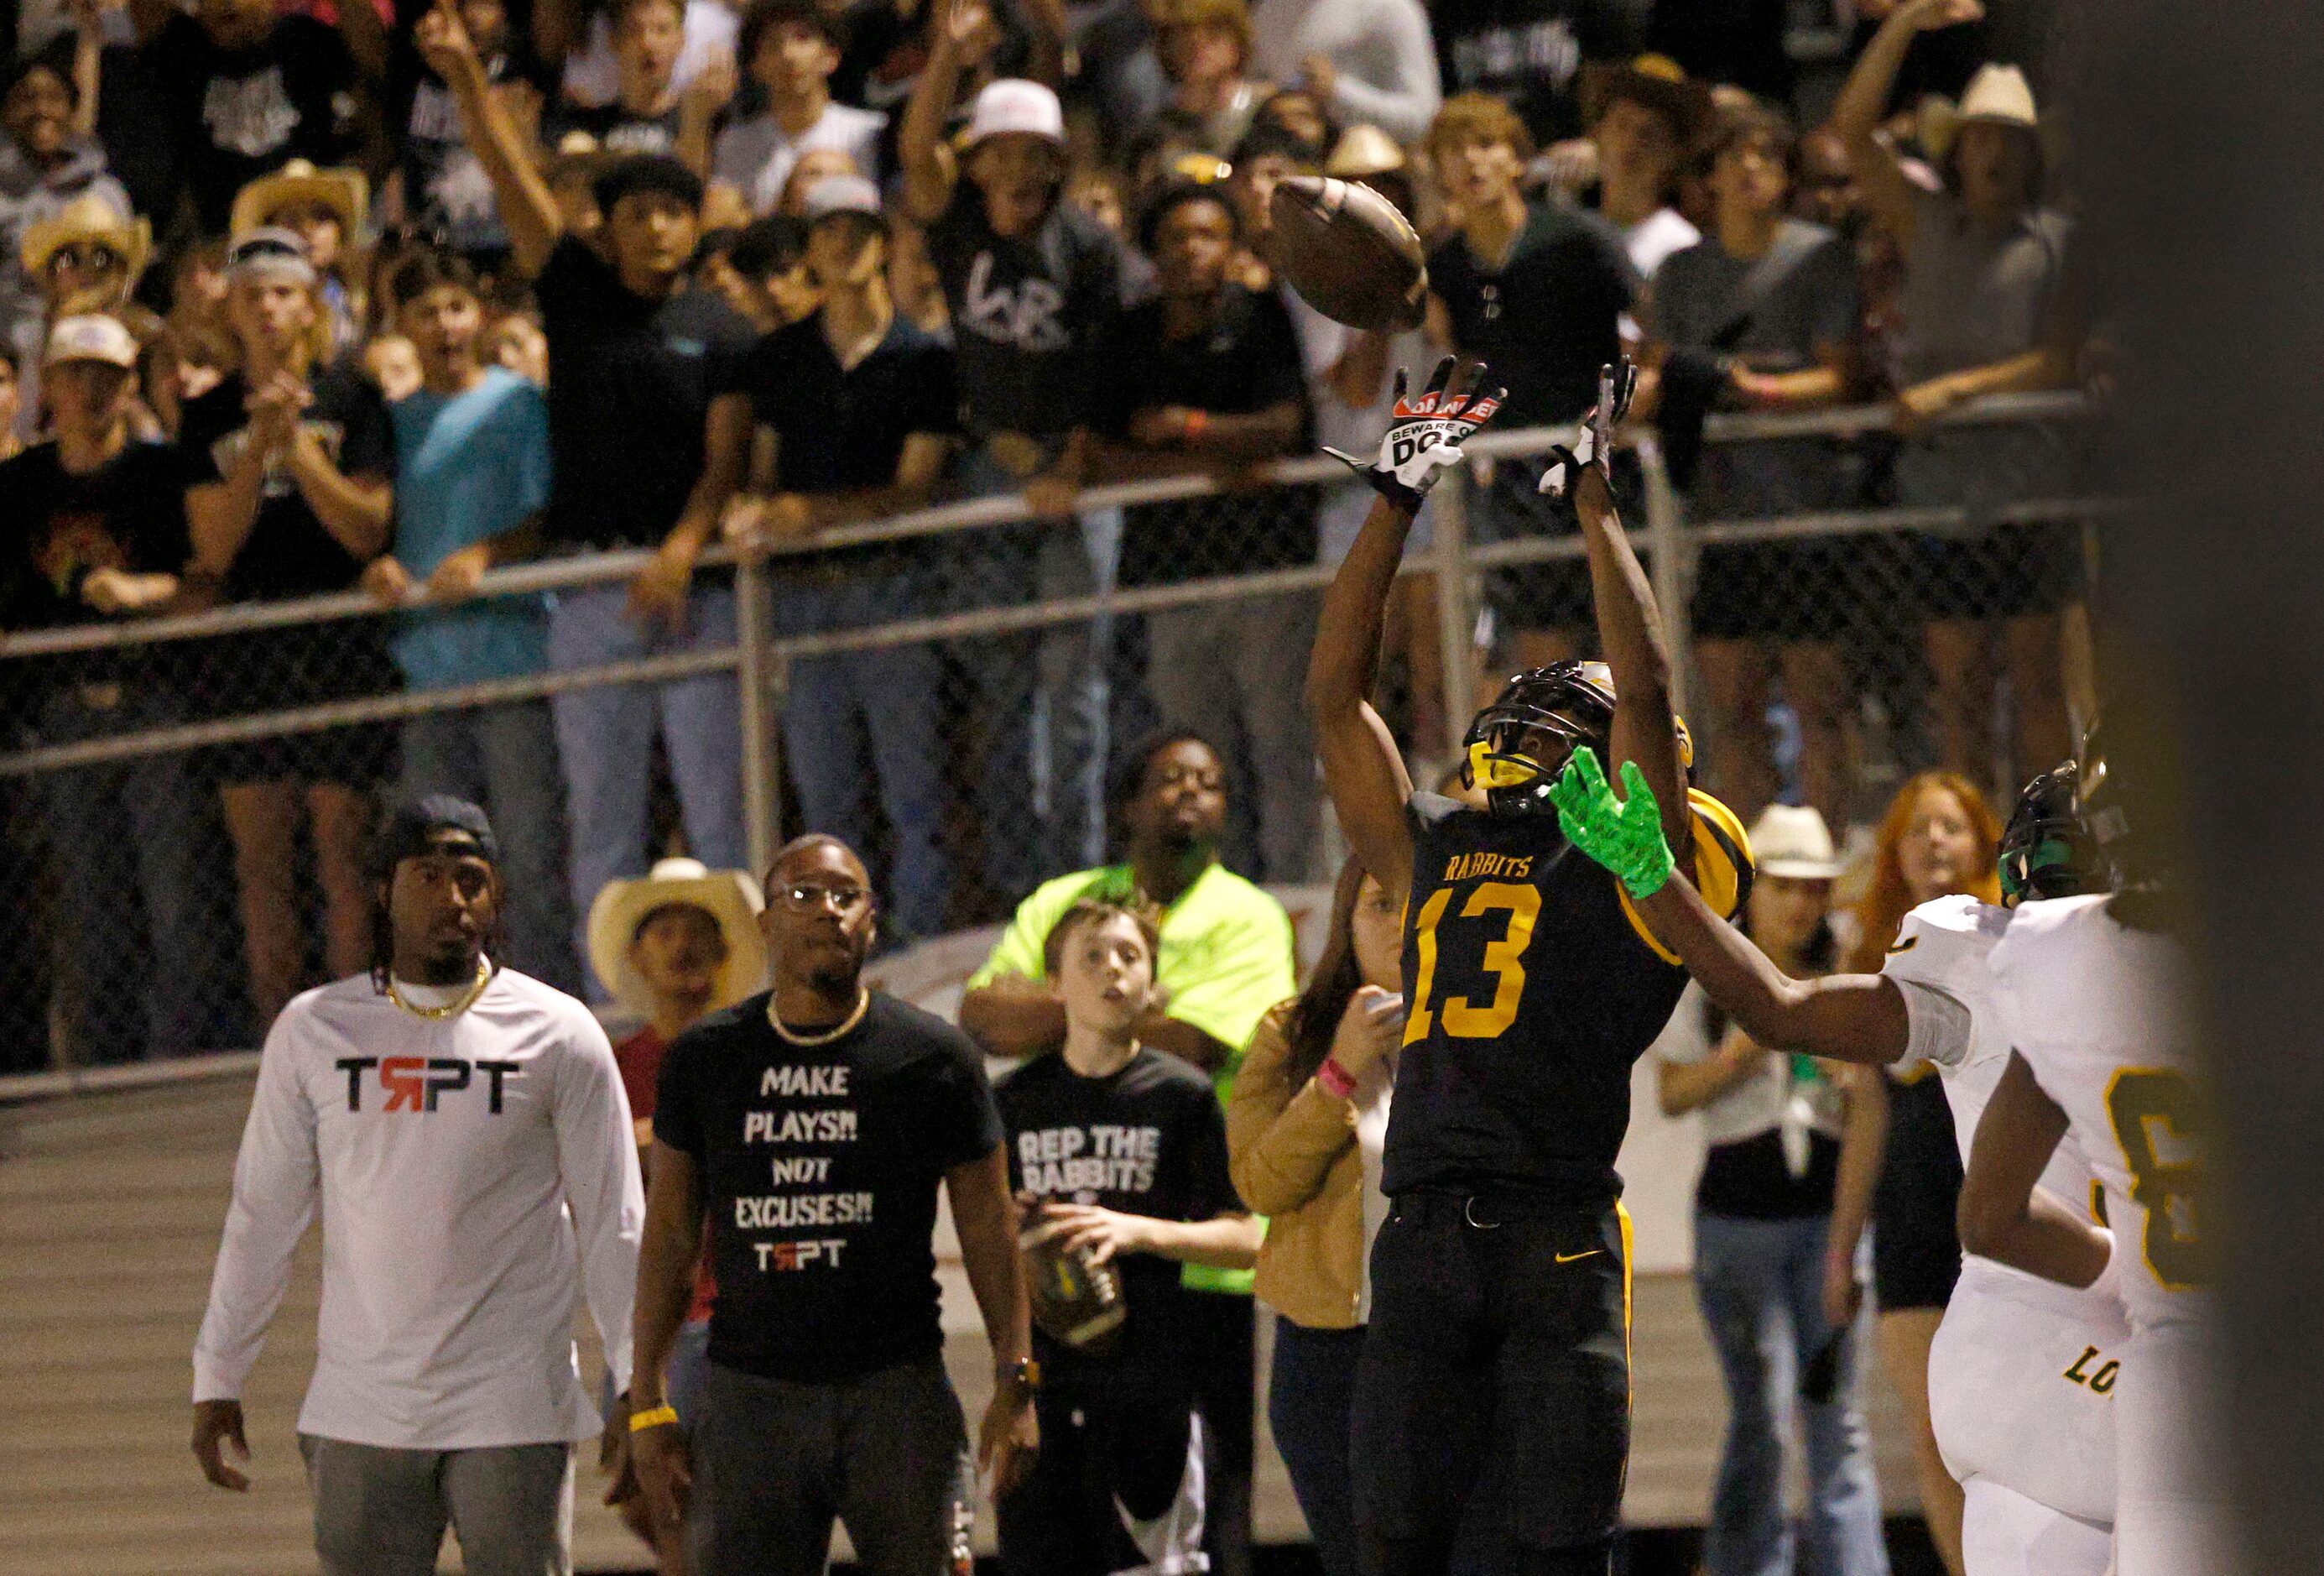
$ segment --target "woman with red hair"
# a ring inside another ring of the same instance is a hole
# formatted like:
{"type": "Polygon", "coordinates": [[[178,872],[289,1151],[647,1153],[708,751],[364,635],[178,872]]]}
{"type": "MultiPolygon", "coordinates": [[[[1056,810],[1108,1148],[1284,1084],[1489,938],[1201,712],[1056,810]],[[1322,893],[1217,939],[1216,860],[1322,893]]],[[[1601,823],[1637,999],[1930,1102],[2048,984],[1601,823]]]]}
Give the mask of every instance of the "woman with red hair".
{"type": "MultiPolygon", "coordinates": [[[[1928,1388],[1929,1352],[1960,1270],[1955,1210],[1962,1173],[1949,1105],[1932,1065],[1916,1060],[1891,1064],[1887,1078],[1864,1080],[1872,1098],[1886,1097],[1886,1144],[1847,1144],[1840,1156],[1826,1270],[1827,1303],[1853,1302],[1854,1249],[1868,1215],[1877,1224],[1873,1239],[1874,1290],[1883,1363],[1911,1419],[1919,1493],[1932,1540],[1950,1573],[1960,1576],[1963,1497],[1941,1456],[1931,1422],[1928,1388]]],[[[2003,826],[1975,784],[1956,773],[1932,770],[1911,778],[1894,799],[1878,829],[1872,883],[1855,911],[1858,935],[1846,963],[1850,973],[1877,974],[1908,913],[1926,902],[1963,894],[1997,905],[2002,901],[1997,863],[2003,826]]]]}

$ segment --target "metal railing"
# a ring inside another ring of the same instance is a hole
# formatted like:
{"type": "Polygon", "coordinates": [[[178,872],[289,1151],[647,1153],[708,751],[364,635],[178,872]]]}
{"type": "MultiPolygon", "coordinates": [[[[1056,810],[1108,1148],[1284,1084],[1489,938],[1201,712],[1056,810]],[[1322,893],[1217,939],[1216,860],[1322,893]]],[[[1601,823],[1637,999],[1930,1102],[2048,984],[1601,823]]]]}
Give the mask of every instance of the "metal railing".
{"type": "MultiPolygon", "coordinates": [[[[788,664],[813,656],[1005,635],[1323,587],[1333,571],[1317,564],[1211,574],[1175,583],[1126,587],[1102,582],[1087,593],[931,611],[816,634],[776,630],[770,610],[788,565],[847,549],[924,542],[1021,524],[1033,518],[1022,496],[995,496],[916,510],[744,557],[722,545],[705,553],[704,567],[733,573],[742,635],[733,645],[444,688],[405,691],[193,721],[0,754],[1,780],[168,753],[553,696],[578,690],[734,672],[742,688],[743,797],[752,859],[763,866],[781,828],[779,724],[788,664]]],[[[1632,533],[1664,610],[1680,685],[1689,682],[1688,589],[1692,561],[1704,547],[1960,529],[1978,524],[2101,520],[2116,505],[2102,496],[2024,499],[1972,520],[1963,508],[1876,507],[1691,524],[1651,431],[1630,436],[1645,483],[1643,517],[1632,533]]],[[[1406,557],[1403,575],[1432,575],[1443,714],[1457,721],[1471,709],[1481,574],[1493,569],[1582,557],[1579,536],[1546,534],[1480,544],[1470,528],[1474,489],[1458,471],[1432,496],[1433,544],[1406,557]]],[[[0,638],[0,663],[381,616],[382,604],[360,593],[341,593],[128,624],[28,632],[0,638]]],[[[1339,462],[1317,454],[1259,466],[1231,488],[1205,473],[1091,487],[1077,501],[1079,514],[1213,496],[1228,502],[1268,489],[1347,481],[1339,462]]],[[[1892,427],[1888,407],[1867,406],[1793,414],[1719,414],[1708,422],[1708,443],[1776,438],[1850,439],[1892,427]]],[[[650,555],[622,551],[493,570],[476,594],[494,598],[605,586],[633,577],[650,555]]],[[[2061,421],[2084,413],[2079,395],[2050,394],[1991,398],[1948,413],[1944,425],[2061,421]]],[[[1570,428],[1480,433],[1466,449],[1472,463],[1533,457],[1573,436],[1570,428]]],[[[422,596],[400,610],[420,611],[433,605],[422,596]]]]}

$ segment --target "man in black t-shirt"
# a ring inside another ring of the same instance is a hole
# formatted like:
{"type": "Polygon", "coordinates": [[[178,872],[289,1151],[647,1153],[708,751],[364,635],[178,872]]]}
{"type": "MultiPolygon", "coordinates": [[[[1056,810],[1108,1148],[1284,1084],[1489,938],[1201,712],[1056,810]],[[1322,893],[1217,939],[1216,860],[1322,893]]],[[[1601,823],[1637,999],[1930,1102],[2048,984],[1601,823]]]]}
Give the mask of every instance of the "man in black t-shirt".
{"type": "MultiPolygon", "coordinates": [[[[532,278],[549,350],[549,413],[556,470],[546,515],[494,540],[490,556],[496,564],[540,552],[644,548],[654,555],[628,588],[586,587],[559,592],[549,622],[551,663],[568,669],[734,644],[737,618],[730,583],[695,584],[696,565],[746,469],[752,417],[740,374],[752,338],[748,323],[688,276],[703,184],[694,172],[669,155],[636,154],[615,161],[593,181],[604,223],[589,242],[570,235],[523,132],[496,95],[456,12],[442,4],[420,21],[415,39],[428,62],[452,88],[474,150],[493,182],[518,272],[532,278]]],[[[566,691],[552,701],[567,781],[574,910],[584,914],[607,881],[642,875],[647,865],[650,742],[658,729],[666,746],[691,851],[714,869],[748,865],[742,811],[739,688],[731,672],[656,683],[566,691]]]]}
{"type": "Polygon", "coordinates": [[[602,106],[582,106],[565,99],[553,104],[542,119],[542,141],[553,147],[569,132],[587,133],[604,153],[620,154],[651,153],[676,156],[699,175],[706,175],[713,120],[722,107],[712,76],[706,74],[682,89],[676,74],[685,35],[683,0],[618,0],[606,9],[613,21],[613,51],[618,78],[615,97],[602,106]]]}
{"type": "Polygon", "coordinates": [[[1038,1444],[1027,1310],[1001,1131],[977,1046],[958,1030],[863,985],[861,970],[876,936],[876,907],[862,862],[837,839],[811,834],[785,848],[769,872],[764,915],[774,986],[686,1032],[669,1049],[659,1079],[635,1330],[636,1358],[628,1421],[641,1485],[675,1519],[691,1485],[691,1553],[704,1576],[822,1571],[835,1517],[845,1523],[862,1568],[877,1576],[931,1576],[966,1553],[967,1439],[945,1368],[932,1238],[942,1187],[996,1359],[997,1390],[979,1429],[978,1459],[1005,1492],[1038,1444]],[[706,1220],[717,1289],[698,1408],[685,1439],[666,1400],[664,1367],[689,1303],[706,1220]]]}
{"type": "MultiPolygon", "coordinates": [[[[1089,474],[1092,416],[1102,405],[1104,343],[1136,265],[1112,234],[1063,194],[1066,149],[1058,97],[1040,83],[1003,78],[977,93],[958,162],[942,134],[963,80],[995,43],[991,16],[982,5],[948,7],[899,134],[905,208],[920,225],[951,315],[967,453],[958,479],[969,496],[1021,493],[1039,524],[961,538],[949,572],[964,606],[1089,595],[1113,583],[1120,515],[1103,510],[1075,519],[1074,502],[1089,474]]],[[[986,719],[986,759],[979,810],[988,828],[1021,825],[1028,802],[1049,806],[1039,839],[988,836],[986,881],[1002,894],[1022,894],[1040,876],[1095,863],[1102,856],[1110,619],[1028,635],[967,642],[961,658],[986,719]],[[1037,709],[1047,713],[1047,760],[1033,757],[1030,720],[1037,709]]]]}
{"type": "MultiPolygon", "coordinates": [[[[397,140],[406,219],[437,245],[458,253],[483,274],[495,273],[506,261],[509,243],[491,183],[466,137],[457,104],[450,87],[425,64],[406,29],[397,31],[389,68],[390,122],[401,129],[397,140]]],[[[504,0],[460,0],[460,12],[493,93],[536,114],[552,83],[549,73],[512,26],[504,0]]]]}
{"type": "MultiPolygon", "coordinates": [[[[183,572],[192,552],[172,450],[133,441],[128,425],[138,348],[126,328],[108,316],[62,318],[49,335],[42,385],[55,437],[0,465],[0,496],[7,499],[7,539],[0,564],[0,626],[14,631],[102,623],[185,610],[183,572]]],[[[164,754],[44,774],[35,779],[60,885],[77,899],[58,906],[76,1005],[68,1011],[78,1061],[109,1063],[193,1052],[208,993],[195,909],[195,799],[180,754],[164,754]],[[123,948],[121,904],[142,902],[145,948],[123,948]]],[[[25,699],[24,744],[57,746],[181,722],[177,669],[167,646],[132,644],[40,661],[11,680],[25,699]]]]}
{"type": "Polygon", "coordinates": [[[194,15],[173,14],[144,49],[172,91],[171,110],[182,177],[205,234],[225,232],[234,198],[244,185],[299,157],[324,169],[353,162],[359,83],[355,60],[340,33],[309,16],[281,14],[273,0],[206,0],[194,15]]]}
{"type": "Polygon", "coordinates": [[[1181,1284],[1185,1264],[1245,1269],[1254,1264],[1263,1229],[1237,1198],[1229,1173],[1223,1117],[1206,1076],[1186,1061],[1139,1044],[1135,1028],[1152,1000],[1158,936],[1150,920],[1115,904],[1084,899],[1060,917],[1045,943],[1046,973],[1068,1027],[1063,1050],[1034,1057],[995,1090],[1007,1137],[1011,1181],[1028,1214],[1028,1240],[1119,1270],[1124,1320],[1106,1344],[1077,1347],[1040,1330],[1033,1341],[1043,1376],[1038,1407],[1044,1447],[1028,1479],[998,1505],[1002,1566],[1026,1576],[1103,1576],[1120,1570],[1197,1570],[1204,1510],[1201,1442],[1194,1433],[1201,1293],[1181,1284]]]}
{"type": "Polygon", "coordinates": [[[1581,135],[1584,130],[1579,81],[1583,62],[1627,60],[1637,52],[1641,31],[1635,17],[1638,7],[1614,0],[1433,0],[1428,11],[1446,97],[1466,92],[1488,92],[1508,101],[1539,146],[1581,135]]]}
{"type": "MultiPolygon", "coordinates": [[[[1157,264],[1157,297],[1123,313],[1107,352],[1110,435],[1118,468],[1148,473],[1204,467],[1225,472],[1305,448],[1311,422],[1299,347],[1289,315],[1276,294],[1253,292],[1228,277],[1240,238],[1236,208],[1213,189],[1189,183],[1161,191],[1140,219],[1140,240],[1157,264]]],[[[1312,636],[1314,598],[1305,591],[1157,610],[1148,616],[1148,682],[1167,726],[1194,729],[1220,743],[1241,784],[1231,802],[1256,808],[1256,839],[1249,822],[1230,830],[1231,863],[1254,878],[1295,883],[1310,876],[1318,826],[1312,737],[1304,708],[1283,675],[1297,671],[1312,636]]],[[[1124,585],[1162,584],[1314,561],[1316,494],[1304,486],[1136,506],[1126,511],[1120,570],[1124,585]]]]}
{"type": "MultiPolygon", "coordinates": [[[[890,515],[925,503],[935,487],[958,423],[950,348],[895,311],[887,285],[885,232],[877,189],[859,176],[829,176],[807,190],[807,267],[823,304],[811,317],[767,336],[752,353],[743,375],[759,421],[777,436],[775,496],[738,500],[727,515],[728,534],[765,546],[795,542],[830,526],[890,515]]],[[[941,782],[927,766],[927,753],[943,731],[941,663],[933,645],[920,643],[798,658],[790,664],[784,719],[786,758],[805,826],[862,846],[871,840],[862,788],[871,780],[888,823],[890,909],[907,940],[928,939],[945,929],[952,872],[940,843],[941,782]]],[[[927,613],[936,592],[926,542],[902,542],[788,560],[776,579],[776,627],[787,635],[907,619],[927,613]]]]}

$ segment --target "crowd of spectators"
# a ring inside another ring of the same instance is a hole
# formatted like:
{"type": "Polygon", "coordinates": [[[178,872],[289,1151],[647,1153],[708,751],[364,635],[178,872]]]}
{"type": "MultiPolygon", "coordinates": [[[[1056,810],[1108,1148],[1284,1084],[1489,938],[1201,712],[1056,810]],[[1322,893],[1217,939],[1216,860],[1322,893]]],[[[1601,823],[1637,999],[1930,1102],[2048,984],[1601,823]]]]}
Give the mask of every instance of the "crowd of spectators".
{"type": "MultiPolygon", "coordinates": [[[[715,542],[764,552],[932,501],[1022,494],[1029,521],[777,559],[773,626],[792,635],[1335,560],[1365,507],[1360,485],[1250,488],[1124,509],[1087,501],[1095,485],[1193,468],[1231,478],[1271,458],[1373,442],[1394,372],[1448,348],[1486,357],[1512,392],[1503,427],[1571,422],[1626,346],[1648,366],[1639,403],[1701,518],[1894,502],[1969,510],[1957,532],[1725,545],[1703,552],[1692,592],[1708,785],[1748,818],[1788,788],[1840,829],[1863,821],[1859,690],[1879,701],[1902,760],[1998,783],[2062,756],[2080,544],[2070,525],[1993,524],[1997,508],[2068,491],[2070,433],[1933,423],[1966,398],[2072,383],[2081,345],[2051,133],[2023,71],[1984,60],[1980,39],[2025,39],[2033,7],[1932,0],[1862,5],[1861,51],[1828,107],[1789,62],[1779,6],[1667,0],[66,0],[22,7],[0,109],[0,626],[14,634],[361,589],[393,615],[0,663],[13,747],[730,648],[738,625],[732,574],[697,564],[715,542]],[[1431,246],[1427,326],[1388,339],[1323,320],[1269,269],[1268,198],[1286,174],[1365,179],[1408,212],[1431,246]],[[1704,447],[1704,415],[1886,400],[1904,435],[1882,447],[1799,437],[1704,447]],[[473,600],[493,567],[613,549],[644,560],[627,582],[473,600]]],[[[4,833],[47,894],[6,921],[38,978],[7,1011],[13,1062],[122,1061],[243,1040],[315,974],[352,972],[369,950],[360,838],[384,788],[456,791],[490,804],[512,869],[508,960],[578,987],[589,904],[675,842],[715,870],[746,866],[738,684],[719,669],[609,686],[9,778],[4,833]]],[[[873,852],[892,942],[994,914],[1116,843],[1107,785],[1128,738],[1158,725],[1212,739],[1233,805],[1215,836],[1229,867],[1269,882],[1319,875],[1319,794],[1297,686],[1315,600],[1296,590],[953,641],[844,650],[790,664],[780,729],[792,820],[873,852]]],[[[1529,664],[1577,651],[1589,621],[1578,558],[1499,567],[1486,577],[1489,661],[1529,664]]],[[[1410,576],[1392,621],[1409,747],[1430,763],[1450,749],[1434,593],[1410,576]]],[[[1479,461],[1471,536],[1490,542],[1572,532],[1536,491],[1538,459],[1479,461]]]]}

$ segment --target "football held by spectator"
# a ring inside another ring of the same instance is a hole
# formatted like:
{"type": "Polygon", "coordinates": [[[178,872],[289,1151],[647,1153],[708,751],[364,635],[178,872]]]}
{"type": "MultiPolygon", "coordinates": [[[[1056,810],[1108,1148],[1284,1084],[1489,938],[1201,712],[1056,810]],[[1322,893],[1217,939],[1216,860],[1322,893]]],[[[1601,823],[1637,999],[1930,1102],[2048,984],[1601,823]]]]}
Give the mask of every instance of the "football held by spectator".
{"type": "Polygon", "coordinates": [[[1043,1576],[1076,1570],[1198,1570],[1205,1504],[1202,1442],[1194,1418],[1202,1295],[1181,1284],[1181,1265],[1249,1269],[1264,1229],[1237,1198],[1228,1173],[1224,1126],[1207,1078],[1188,1063],[1142,1044],[1136,1029],[1153,991],[1158,939],[1150,920],[1121,907],[1084,899],[1061,918],[1047,938],[1046,967],[1068,1024],[1063,1050],[1031,1060],[995,1089],[1028,1242],[1116,1267],[1127,1311],[1119,1340],[1104,1350],[1077,1347],[1037,1330],[1042,1447],[1025,1482],[999,1503],[1001,1557],[1007,1570],[1043,1576]],[[1134,1154],[1111,1148],[1118,1133],[1136,1134],[1134,1154]]]}

